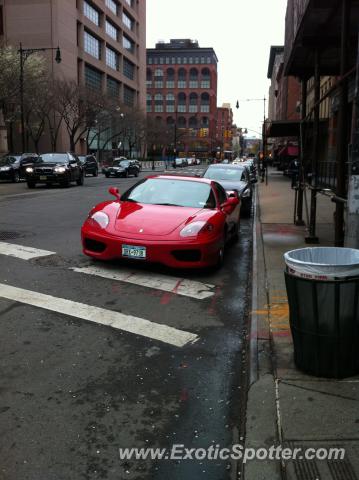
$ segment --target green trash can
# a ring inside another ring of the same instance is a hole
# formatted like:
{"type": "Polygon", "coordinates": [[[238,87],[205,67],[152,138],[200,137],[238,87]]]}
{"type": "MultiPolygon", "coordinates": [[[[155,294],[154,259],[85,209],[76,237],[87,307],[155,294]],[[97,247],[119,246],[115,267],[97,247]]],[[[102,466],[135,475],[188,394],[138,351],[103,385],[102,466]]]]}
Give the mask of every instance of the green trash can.
{"type": "Polygon", "coordinates": [[[285,273],[285,280],[288,298],[290,318],[290,326],[293,339],[295,365],[301,370],[309,374],[321,377],[334,378],[343,378],[359,374],[359,250],[346,248],[326,247],[315,247],[288,251],[284,256],[286,266],[285,273]]]}

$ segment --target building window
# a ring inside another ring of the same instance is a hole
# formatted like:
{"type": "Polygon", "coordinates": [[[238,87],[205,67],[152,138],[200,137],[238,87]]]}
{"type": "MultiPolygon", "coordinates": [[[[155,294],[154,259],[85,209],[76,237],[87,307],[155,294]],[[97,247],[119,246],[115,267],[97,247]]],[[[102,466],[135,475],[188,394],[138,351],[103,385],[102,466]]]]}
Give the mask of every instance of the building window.
{"type": "Polygon", "coordinates": [[[200,86],[201,84],[201,88],[207,89],[210,88],[210,80],[202,80],[200,86]]]}
{"type": "Polygon", "coordinates": [[[102,73],[95,69],[87,65],[85,65],[85,85],[90,88],[96,90],[101,91],[102,89],[102,73]]]}
{"type": "Polygon", "coordinates": [[[146,97],[146,109],[148,113],[152,112],[152,98],[150,94],[147,94],[146,97]]]}
{"type": "Polygon", "coordinates": [[[129,87],[125,85],[124,88],[123,93],[124,97],[123,99],[124,103],[128,106],[134,106],[135,104],[135,90],[134,90],[129,87]]]}
{"type": "Polygon", "coordinates": [[[177,57],[177,64],[181,64],[182,61],[181,57],[177,57]]]}
{"type": "Polygon", "coordinates": [[[169,57],[166,57],[165,59],[165,63],[168,64],[170,63],[170,61],[169,57]]]}
{"type": "Polygon", "coordinates": [[[154,76],[157,77],[161,77],[162,79],[163,75],[163,70],[159,68],[157,69],[155,69],[154,76]]]}
{"type": "Polygon", "coordinates": [[[174,88],[175,84],[176,83],[172,80],[167,80],[166,83],[166,88],[174,88]]]}
{"type": "Polygon", "coordinates": [[[193,64],[193,57],[189,57],[189,64],[193,64]]]}
{"type": "Polygon", "coordinates": [[[119,70],[119,54],[112,49],[108,47],[106,47],[106,65],[110,67],[115,70],[119,70]]]}
{"type": "Polygon", "coordinates": [[[107,20],[106,21],[105,26],[106,32],[110,37],[117,41],[119,36],[119,31],[112,23],[107,20]]]}
{"type": "Polygon", "coordinates": [[[133,0],[125,0],[128,5],[132,8],[133,6],[133,0]]]}
{"type": "Polygon", "coordinates": [[[100,41],[95,37],[90,34],[86,31],[84,31],[84,51],[97,59],[100,59],[101,55],[100,54],[100,41]]]}
{"type": "Polygon", "coordinates": [[[109,9],[110,10],[116,15],[117,15],[118,5],[114,0],[106,0],[106,5],[109,9]]]}
{"type": "Polygon", "coordinates": [[[187,88],[187,82],[184,80],[179,80],[177,83],[178,88],[187,88]]]}
{"type": "Polygon", "coordinates": [[[190,80],[189,83],[189,88],[198,88],[198,81],[194,80],[190,80]]]}
{"type": "Polygon", "coordinates": [[[135,75],[135,65],[126,58],[124,58],[123,61],[123,74],[128,78],[132,80],[134,79],[135,75]]]}
{"type": "Polygon", "coordinates": [[[187,64],[187,57],[183,57],[183,62],[181,63],[186,64],[187,64]]]}
{"type": "Polygon", "coordinates": [[[211,58],[209,57],[207,57],[207,63],[210,64],[211,62],[211,58]]]}
{"type": "Polygon", "coordinates": [[[176,63],[176,58],[175,57],[171,57],[171,63],[174,64],[176,63]]]}
{"type": "Polygon", "coordinates": [[[132,53],[136,52],[135,51],[135,43],[130,39],[126,36],[124,34],[123,39],[123,48],[132,53]]]}
{"type": "Polygon", "coordinates": [[[164,58],[162,57],[159,58],[159,63],[162,64],[164,64],[164,58]]]}
{"type": "Polygon", "coordinates": [[[124,11],[122,14],[122,21],[123,23],[128,29],[133,30],[134,22],[124,11]]]}
{"type": "Polygon", "coordinates": [[[148,64],[152,65],[153,61],[152,58],[148,58],[148,64]]]}
{"type": "Polygon", "coordinates": [[[195,58],[194,61],[195,59],[195,64],[199,64],[199,57],[195,57],[195,58]]]}
{"type": "Polygon", "coordinates": [[[156,88],[163,88],[163,81],[160,81],[158,80],[154,82],[155,89],[156,88]]]}
{"type": "Polygon", "coordinates": [[[205,62],[205,57],[201,57],[201,64],[204,64],[205,62]]]}
{"type": "Polygon", "coordinates": [[[109,96],[118,98],[120,95],[120,84],[117,80],[110,78],[112,77],[107,77],[107,92],[109,96]]]}
{"type": "Polygon", "coordinates": [[[161,105],[155,105],[155,112],[158,113],[162,113],[163,111],[163,106],[161,105]]]}
{"type": "Polygon", "coordinates": [[[210,112],[209,111],[209,105],[201,105],[201,112],[206,113],[210,112]]]}
{"type": "Polygon", "coordinates": [[[85,0],[83,6],[83,11],[84,15],[96,25],[99,26],[100,24],[100,15],[98,11],[87,2],[85,0]]]}

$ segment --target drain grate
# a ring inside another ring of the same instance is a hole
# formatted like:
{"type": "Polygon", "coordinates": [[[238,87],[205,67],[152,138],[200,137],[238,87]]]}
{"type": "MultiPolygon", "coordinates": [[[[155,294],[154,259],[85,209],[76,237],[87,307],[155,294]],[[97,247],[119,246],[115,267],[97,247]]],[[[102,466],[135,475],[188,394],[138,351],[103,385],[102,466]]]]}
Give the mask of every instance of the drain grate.
{"type": "Polygon", "coordinates": [[[286,446],[293,448],[300,447],[303,451],[309,447],[316,449],[321,448],[343,448],[345,451],[345,457],[341,460],[330,459],[324,460],[294,460],[286,462],[286,476],[287,480],[359,480],[358,476],[359,468],[358,441],[340,441],[340,445],[330,441],[314,442],[308,441],[300,442],[296,441],[290,442],[286,442],[286,446]]]}
{"type": "Polygon", "coordinates": [[[18,238],[24,235],[20,234],[22,233],[11,231],[0,231],[0,240],[10,240],[18,238]]]}

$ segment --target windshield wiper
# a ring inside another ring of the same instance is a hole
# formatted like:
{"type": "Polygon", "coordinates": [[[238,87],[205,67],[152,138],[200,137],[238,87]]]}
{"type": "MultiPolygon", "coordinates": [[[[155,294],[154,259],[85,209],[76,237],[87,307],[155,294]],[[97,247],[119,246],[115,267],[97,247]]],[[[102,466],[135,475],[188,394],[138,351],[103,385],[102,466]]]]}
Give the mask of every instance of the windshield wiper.
{"type": "Polygon", "coordinates": [[[152,204],[154,205],[169,206],[180,206],[182,205],[171,203],[154,203],[156,204],[152,204]]]}

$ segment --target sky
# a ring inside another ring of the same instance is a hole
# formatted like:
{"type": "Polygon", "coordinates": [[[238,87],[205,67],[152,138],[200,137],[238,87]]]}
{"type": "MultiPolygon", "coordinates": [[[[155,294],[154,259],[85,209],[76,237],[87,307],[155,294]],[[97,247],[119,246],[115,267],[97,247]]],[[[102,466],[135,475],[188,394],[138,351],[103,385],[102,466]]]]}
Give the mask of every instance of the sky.
{"type": "Polygon", "coordinates": [[[224,103],[230,103],[234,114],[234,122],[238,127],[247,128],[249,135],[260,136],[264,110],[264,96],[268,97],[269,82],[267,75],[270,49],[270,45],[284,45],[285,12],[287,0],[147,0],[147,48],[153,48],[158,40],[168,41],[172,38],[188,38],[199,41],[199,47],[213,47],[218,58],[218,78],[217,105],[220,106],[224,103]],[[246,99],[263,99],[258,101],[246,101],[246,99]],[[239,101],[239,110],[235,109],[237,100],[239,101]]]}

